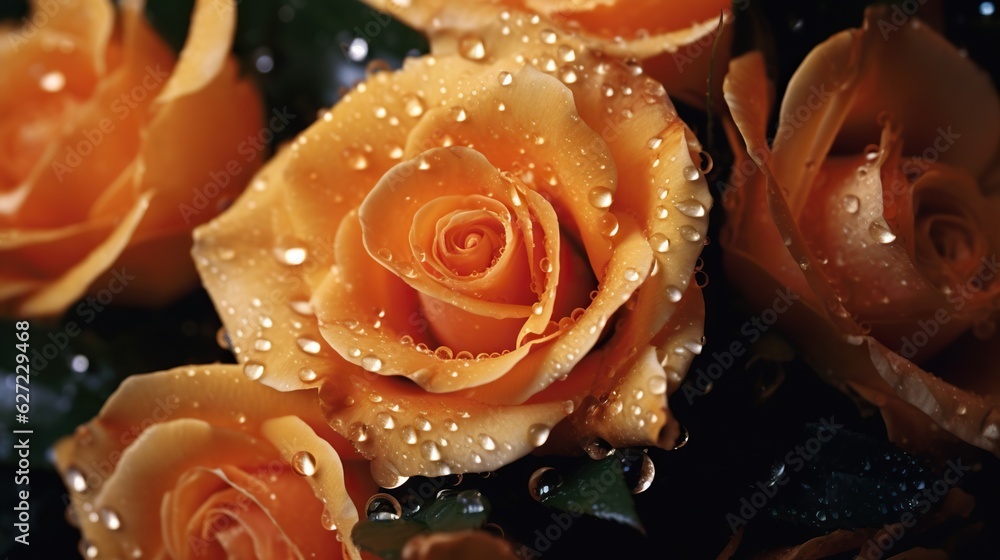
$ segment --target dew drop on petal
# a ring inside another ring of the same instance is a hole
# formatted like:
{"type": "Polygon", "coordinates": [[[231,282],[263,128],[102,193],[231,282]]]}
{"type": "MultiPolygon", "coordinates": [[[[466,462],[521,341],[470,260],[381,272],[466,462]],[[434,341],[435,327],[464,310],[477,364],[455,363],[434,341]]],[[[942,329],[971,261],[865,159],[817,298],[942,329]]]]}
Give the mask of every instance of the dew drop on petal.
{"type": "Polygon", "coordinates": [[[438,447],[436,443],[432,441],[426,441],[421,444],[421,453],[424,459],[431,461],[438,461],[442,458],[438,447]]]}
{"type": "Polygon", "coordinates": [[[459,51],[462,56],[470,60],[478,61],[483,59],[486,55],[485,45],[480,37],[472,35],[466,35],[461,38],[459,42],[459,51]]]}
{"type": "Polygon", "coordinates": [[[479,434],[478,438],[478,442],[481,447],[487,451],[491,451],[496,449],[496,444],[492,437],[486,434],[479,434]]]}
{"type": "Polygon", "coordinates": [[[692,226],[688,225],[684,225],[679,228],[679,231],[682,238],[690,242],[698,242],[702,240],[702,236],[700,232],[692,226]]]}
{"type": "Polygon", "coordinates": [[[699,169],[694,166],[686,166],[682,172],[683,176],[689,181],[697,181],[701,177],[701,173],[699,169]]]}
{"type": "Polygon", "coordinates": [[[303,367],[298,372],[298,376],[300,380],[307,383],[315,381],[318,377],[316,372],[312,369],[303,367]]]}
{"type": "Polygon", "coordinates": [[[853,195],[846,195],[843,200],[843,206],[846,211],[850,214],[856,214],[860,209],[860,200],[857,196],[853,195]]]}
{"type": "Polygon", "coordinates": [[[65,478],[65,485],[69,488],[78,493],[86,493],[89,489],[86,479],[79,469],[71,467],[66,471],[65,478]]]}
{"type": "Polygon", "coordinates": [[[377,356],[370,354],[363,357],[361,361],[361,364],[364,369],[371,372],[378,372],[382,367],[382,360],[377,356]]]}
{"type": "Polygon", "coordinates": [[[262,364],[255,362],[249,362],[244,365],[244,373],[247,378],[251,380],[255,381],[261,378],[264,372],[264,367],[262,364]]]}
{"type": "Polygon", "coordinates": [[[649,238],[650,245],[655,252],[660,253],[665,253],[669,251],[670,243],[668,238],[662,233],[654,233],[649,238]]]}
{"type": "Polygon", "coordinates": [[[589,191],[589,200],[592,205],[597,208],[607,208],[611,206],[613,202],[613,194],[611,190],[605,187],[595,187],[589,191]]]}
{"type": "Polygon", "coordinates": [[[528,440],[529,444],[535,447],[543,445],[548,439],[550,432],[549,426],[540,423],[531,425],[528,430],[528,440]]]}
{"type": "Polygon", "coordinates": [[[419,117],[424,113],[425,107],[421,98],[415,95],[411,94],[404,96],[403,100],[405,113],[414,118],[419,117]]]}
{"type": "Polygon", "coordinates": [[[508,86],[512,84],[513,80],[513,76],[510,72],[506,71],[501,71],[498,76],[498,79],[501,86],[508,86]]]}
{"type": "Polygon", "coordinates": [[[698,201],[694,199],[681,201],[676,203],[675,206],[681,213],[689,217],[699,218],[706,216],[706,208],[698,201]]]}
{"type": "Polygon", "coordinates": [[[317,355],[322,349],[322,345],[318,341],[305,337],[301,337],[297,339],[297,344],[302,351],[311,355],[317,355]]]}
{"type": "Polygon", "coordinates": [[[121,520],[117,513],[112,509],[105,507],[100,510],[100,516],[106,528],[112,531],[118,531],[121,527],[121,520]]]}
{"type": "Polygon", "coordinates": [[[306,259],[308,254],[306,248],[296,247],[289,247],[291,248],[277,249],[275,251],[275,255],[278,261],[286,265],[292,265],[290,266],[301,265],[306,259]]]}
{"type": "Polygon", "coordinates": [[[883,244],[888,244],[896,240],[896,235],[892,233],[889,229],[877,222],[872,222],[869,227],[869,232],[872,238],[877,242],[883,244]]]}
{"type": "Polygon", "coordinates": [[[391,489],[403,485],[409,477],[401,476],[397,468],[392,464],[380,458],[375,458],[370,464],[370,471],[373,479],[380,487],[391,489]]]}
{"type": "Polygon", "coordinates": [[[311,476],[315,474],[318,468],[315,457],[307,451],[298,451],[291,457],[291,466],[293,471],[300,476],[311,476]]]}

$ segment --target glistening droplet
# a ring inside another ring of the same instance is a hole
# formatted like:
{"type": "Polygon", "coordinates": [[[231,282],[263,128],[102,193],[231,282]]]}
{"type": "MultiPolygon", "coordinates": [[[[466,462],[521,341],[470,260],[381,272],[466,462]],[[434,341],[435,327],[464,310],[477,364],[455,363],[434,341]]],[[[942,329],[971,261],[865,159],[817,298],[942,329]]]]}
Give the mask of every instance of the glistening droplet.
{"type": "Polygon", "coordinates": [[[550,467],[542,467],[534,472],[530,477],[528,483],[529,492],[533,499],[540,502],[552,494],[563,482],[560,474],[554,469],[550,467]]]}
{"type": "Polygon", "coordinates": [[[291,457],[291,466],[293,471],[300,476],[311,476],[315,474],[318,468],[315,457],[307,451],[298,451],[291,457]]]}

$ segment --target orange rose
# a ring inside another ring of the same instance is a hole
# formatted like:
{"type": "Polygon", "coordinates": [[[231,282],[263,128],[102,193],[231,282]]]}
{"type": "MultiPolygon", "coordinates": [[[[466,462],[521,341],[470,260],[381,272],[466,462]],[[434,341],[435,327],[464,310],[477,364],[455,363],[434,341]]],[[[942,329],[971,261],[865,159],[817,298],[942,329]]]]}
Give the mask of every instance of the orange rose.
{"type": "Polygon", "coordinates": [[[379,484],[393,486],[409,475],[493,470],[545,443],[554,427],[576,409],[562,436],[550,439],[575,447],[601,437],[614,445],[673,444],[679,429],[666,408],[666,396],[677,388],[700,343],[704,311],[700,290],[690,282],[706,231],[710,194],[696,164],[700,145],[672,108],[661,84],[643,75],[640,67],[595,53],[576,37],[558,35],[527,15],[514,14],[509,35],[495,25],[433,40],[433,55],[408,60],[402,70],[371,75],[271,161],[230,210],[196,232],[195,259],[248,377],[284,391],[319,386],[328,421],[370,459],[379,484]]]}
{"type": "Polygon", "coordinates": [[[754,53],[733,61],[725,87],[727,101],[752,160],[737,161],[726,203],[729,218],[723,242],[729,274],[760,309],[772,301],[776,287],[788,287],[802,299],[778,320],[820,372],[839,385],[850,388],[881,408],[893,440],[912,450],[933,452],[946,434],[1000,455],[1000,389],[994,333],[1000,283],[995,281],[1000,233],[996,219],[998,210],[1000,101],[990,79],[962,54],[917,20],[897,28],[884,10],[868,10],[863,29],[841,32],[813,50],[788,83],[773,147],[766,142],[768,88],[761,57],[754,53]]]}
{"type": "Polygon", "coordinates": [[[348,535],[359,518],[355,503],[363,503],[375,488],[367,474],[361,471],[358,462],[343,464],[339,456],[356,457],[349,445],[329,428],[316,407],[314,391],[283,393],[246,381],[239,366],[215,365],[182,368],[128,378],[104,406],[97,417],[55,445],[55,461],[71,494],[71,515],[83,533],[80,549],[83,558],[341,558],[361,558],[348,535]]]}
{"type": "Polygon", "coordinates": [[[25,316],[58,314],[90,289],[112,293],[119,303],[161,304],[189,289],[197,279],[188,255],[192,227],[216,215],[259,165],[256,154],[248,161],[237,153],[237,145],[260,128],[261,103],[250,83],[238,79],[236,62],[227,57],[235,26],[235,9],[231,1],[198,1],[187,43],[178,60],[143,20],[143,1],[123,1],[117,23],[112,3],[105,0],[35,0],[25,26],[0,25],[0,263],[0,312],[25,316]],[[211,182],[215,199],[199,203],[191,200],[211,182]]]}
{"type": "Polygon", "coordinates": [[[697,107],[705,107],[708,78],[713,69],[718,83],[725,71],[732,35],[732,2],[717,0],[691,2],[687,1],[639,0],[475,0],[457,3],[446,0],[363,0],[368,4],[391,14],[413,27],[435,34],[464,29],[474,21],[477,27],[490,19],[510,28],[509,11],[531,11],[543,16],[562,29],[570,31],[591,48],[619,57],[642,60],[648,74],[663,83],[671,96],[697,107]],[[724,13],[723,30],[713,64],[712,51],[724,13]]]}

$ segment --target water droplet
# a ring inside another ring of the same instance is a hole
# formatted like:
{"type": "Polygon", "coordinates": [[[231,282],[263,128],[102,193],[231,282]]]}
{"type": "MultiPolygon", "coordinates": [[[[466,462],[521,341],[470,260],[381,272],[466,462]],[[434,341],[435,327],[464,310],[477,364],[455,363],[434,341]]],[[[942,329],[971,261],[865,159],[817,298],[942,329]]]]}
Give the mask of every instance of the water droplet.
{"type": "Polygon", "coordinates": [[[627,268],[624,272],[624,277],[626,281],[630,282],[634,282],[640,280],[640,276],[638,272],[633,268],[627,268]]]}
{"type": "Polygon", "coordinates": [[[303,367],[298,372],[298,376],[300,380],[307,383],[315,381],[318,377],[316,372],[312,369],[303,367]]]}
{"type": "Polygon", "coordinates": [[[599,225],[601,233],[606,237],[614,237],[618,233],[620,226],[618,219],[611,213],[605,213],[600,219],[600,223],[599,225]]]}
{"type": "Polygon", "coordinates": [[[306,259],[308,254],[306,248],[296,247],[291,247],[284,249],[275,249],[275,255],[277,260],[283,264],[293,266],[302,264],[306,259]]]}
{"type": "Polygon", "coordinates": [[[421,454],[426,460],[433,461],[438,461],[442,458],[438,447],[436,443],[432,441],[424,441],[421,445],[421,454]]]}
{"type": "Polygon", "coordinates": [[[470,60],[478,61],[486,57],[486,51],[485,46],[481,38],[471,35],[466,35],[461,38],[459,42],[459,51],[462,56],[470,60]]]}
{"type": "Polygon", "coordinates": [[[395,421],[393,417],[389,414],[385,412],[377,414],[376,420],[377,424],[384,429],[389,430],[393,429],[395,426],[395,421]]]}
{"type": "Polygon", "coordinates": [[[404,109],[407,115],[414,118],[419,117],[424,113],[425,107],[423,101],[418,95],[409,94],[403,97],[404,109]]]}
{"type": "Polygon", "coordinates": [[[376,458],[370,463],[370,470],[373,480],[380,486],[384,488],[395,488],[405,483],[408,479],[408,477],[401,476],[395,466],[385,460],[376,458]]]}
{"type": "Polygon", "coordinates": [[[272,348],[272,344],[269,340],[265,339],[257,339],[254,344],[255,350],[262,352],[268,351],[272,348]]]}
{"type": "Polygon", "coordinates": [[[693,227],[688,225],[684,225],[679,228],[679,232],[682,238],[690,242],[698,242],[702,240],[702,236],[700,232],[693,227]]]}
{"type": "Polygon", "coordinates": [[[558,38],[558,36],[556,32],[550,29],[544,29],[540,32],[539,36],[543,43],[548,44],[555,44],[558,38]]]}
{"type": "Polygon", "coordinates": [[[58,92],[64,89],[66,82],[64,74],[58,71],[50,71],[42,76],[39,81],[39,87],[46,92],[58,92]]]}
{"type": "Polygon", "coordinates": [[[846,195],[843,199],[843,207],[849,214],[853,214],[857,213],[860,209],[860,200],[857,196],[853,195],[846,195]]]}
{"type": "Polygon", "coordinates": [[[308,301],[304,300],[293,300],[288,303],[291,309],[298,314],[305,316],[310,316],[314,313],[313,309],[311,305],[308,301]]]}
{"type": "Polygon", "coordinates": [[[304,476],[313,476],[316,472],[318,467],[314,456],[307,451],[299,451],[294,453],[291,459],[291,465],[292,469],[297,475],[304,476]]]}
{"type": "Polygon", "coordinates": [[[511,73],[507,71],[501,71],[498,76],[498,79],[501,86],[507,86],[511,85],[513,81],[513,77],[511,73]]]}
{"type": "Polygon", "coordinates": [[[78,550],[82,557],[90,559],[97,558],[98,554],[98,550],[96,546],[85,540],[81,540],[79,544],[78,550]]]}
{"type": "Polygon", "coordinates": [[[686,166],[682,172],[683,176],[689,181],[697,181],[701,177],[701,173],[697,167],[691,166],[686,166]]]}
{"type": "Polygon", "coordinates": [[[575,83],[579,79],[574,69],[571,66],[567,65],[560,69],[559,77],[563,82],[567,84],[571,84],[575,83]]]}
{"type": "Polygon", "coordinates": [[[322,349],[322,345],[318,341],[305,337],[301,337],[297,339],[297,344],[302,351],[311,355],[317,355],[322,349]]]}
{"type": "Polygon", "coordinates": [[[467,515],[485,512],[486,506],[482,495],[479,491],[470,489],[459,492],[455,499],[461,513],[467,515]]]}
{"type": "Polygon", "coordinates": [[[668,384],[665,376],[656,374],[650,377],[646,383],[651,395],[662,395],[666,393],[668,384]]]}
{"type": "Polygon", "coordinates": [[[363,357],[361,361],[361,364],[364,369],[371,372],[378,372],[382,367],[382,360],[377,356],[370,354],[363,357]]]}
{"type": "Polygon", "coordinates": [[[121,520],[117,513],[112,509],[105,507],[100,510],[100,516],[106,528],[112,531],[118,531],[121,527],[121,520]]]}
{"type": "Polygon", "coordinates": [[[417,440],[417,436],[416,431],[413,426],[408,425],[403,427],[400,433],[403,441],[410,445],[416,444],[417,440]]]}
{"type": "Polygon", "coordinates": [[[659,137],[653,137],[649,139],[647,145],[649,148],[654,150],[659,148],[664,140],[659,137]]]}
{"type": "Polygon", "coordinates": [[[542,424],[532,424],[528,430],[528,438],[529,444],[535,447],[543,445],[548,439],[550,432],[549,426],[542,424]]]}
{"type": "Polygon", "coordinates": [[[467,120],[468,116],[464,108],[460,106],[456,106],[451,108],[450,113],[452,119],[456,122],[464,122],[467,120]]]}
{"type": "Polygon", "coordinates": [[[706,208],[698,200],[693,199],[681,201],[676,203],[675,206],[681,213],[689,217],[699,218],[706,216],[706,208]]]}
{"type": "Polygon", "coordinates": [[[595,187],[589,191],[589,198],[590,204],[597,208],[607,208],[611,206],[613,202],[613,194],[611,190],[605,187],[595,187]]]}
{"type": "Polygon", "coordinates": [[[571,62],[575,61],[577,56],[576,52],[573,48],[567,45],[560,45],[557,50],[557,54],[559,58],[565,62],[571,62]]]}
{"type": "Polygon", "coordinates": [[[247,378],[251,380],[255,381],[261,378],[264,372],[264,367],[262,364],[255,362],[249,362],[244,365],[244,373],[247,378]]]}
{"type": "Polygon", "coordinates": [[[655,233],[650,236],[649,241],[650,245],[655,252],[660,253],[665,253],[669,251],[670,241],[663,233],[655,233]]]}
{"type": "Polygon", "coordinates": [[[896,235],[892,233],[889,229],[877,222],[872,222],[869,227],[869,232],[872,238],[877,242],[883,244],[888,244],[896,240],[896,235]]]}
{"type": "Polygon", "coordinates": [[[333,514],[327,509],[325,507],[321,515],[321,525],[324,529],[329,531],[333,531],[337,530],[337,526],[333,514]]]}
{"type": "Polygon", "coordinates": [[[364,153],[358,150],[349,149],[344,151],[344,156],[350,168],[358,171],[366,169],[368,166],[368,160],[364,153]]]}
{"type": "Polygon", "coordinates": [[[528,483],[528,489],[533,499],[540,502],[553,493],[563,482],[560,474],[553,467],[543,467],[536,470],[530,477],[528,483]]]}
{"type": "Polygon", "coordinates": [[[64,477],[65,479],[65,485],[72,490],[78,493],[86,493],[89,489],[87,482],[81,471],[74,467],[70,467],[66,472],[64,477]]]}
{"type": "Polygon", "coordinates": [[[496,449],[496,445],[492,437],[486,434],[479,434],[478,438],[478,442],[481,447],[487,451],[491,451],[496,449]]]}
{"type": "Polygon", "coordinates": [[[370,521],[389,521],[398,520],[402,514],[402,509],[397,499],[390,494],[382,493],[378,493],[369,498],[365,508],[366,516],[370,521]]]}

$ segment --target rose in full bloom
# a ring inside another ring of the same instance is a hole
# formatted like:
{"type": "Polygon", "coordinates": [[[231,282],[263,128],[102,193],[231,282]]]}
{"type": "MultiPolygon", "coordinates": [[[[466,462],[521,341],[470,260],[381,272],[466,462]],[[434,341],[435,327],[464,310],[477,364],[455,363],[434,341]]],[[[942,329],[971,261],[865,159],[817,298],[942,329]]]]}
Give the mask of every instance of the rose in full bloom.
{"type": "Polygon", "coordinates": [[[525,14],[514,14],[509,35],[494,25],[434,38],[432,55],[407,60],[401,71],[373,73],[272,160],[229,211],[196,231],[195,259],[247,377],[284,391],[318,386],[328,420],[367,457],[380,484],[397,485],[403,476],[495,470],[547,442],[576,450],[600,438],[612,445],[673,445],[679,429],[667,408],[666,396],[677,388],[694,354],[701,349],[704,311],[700,289],[691,281],[704,241],[711,198],[698,166],[700,145],[674,110],[661,84],[643,75],[641,67],[591,51],[577,37],[561,35],[525,14]]]}
{"type": "MultiPolygon", "coordinates": [[[[684,1],[642,0],[473,0],[465,2],[446,0],[364,0],[370,5],[390,14],[411,26],[435,34],[458,30],[490,20],[497,20],[497,25],[510,27],[510,11],[529,11],[542,16],[560,28],[573,33],[590,47],[618,57],[642,60],[648,74],[664,84],[671,97],[697,107],[705,107],[710,73],[714,73],[717,91],[725,70],[732,38],[732,2],[716,0],[684,1]]],[[[744,2],[737,2],[737,7],[746,7],[744,2]]]]}
{"type": "Polygon", "coordinates": [[[55,462],[65,481],[71,501],[68,515],[82,529],[80,552],[84,558],[239,558],[243,559],[328,558],[361,558],[348,535],[359,518],[356,502],[362,504],[375,489],[364,465],[347,441],[332,431],[318,411],[315,391],[281,392],[247,381],[238,365],[213,365],[182,368],[128,378],[108,400],[97,417],[55,445],[55,462]]]}
{"type": "Polygon", "coordinates": [[[189,256],[191,228],[215,216],[239,191],[258,166],[259,154],[240,146],[261,129],[261,104],[250,82],[240,80],[236,63],[227,56],[235,27],[235,6],[228,0],[198,2],[185,48],[177,58],[143,19],[143,1],[122,2],[118,13],[108,0],[35,0],[24,22],[0,24],[0,269],[0,312],[25,316],[59,314],[89,290],[105,305],[112,299],[119,303],[161,304],[193,287],[197,278],[189,256]]]}
{"type": "Polygon", "coordinates": [[[738,131],[731,135],[744,160],[737,161],[726,200],[728,220],[723,240],[729,276],[760,310],[770,305],[779,286],[801,297],[779,320],[820,374],[880,406],[892,439],[913,451],[942,452],[940,444],[956,438],[1000,455],[1000,381],[995,333],[1000,282],[996,281],[1000,176],[1000,101],[989,77],[964,55],[916,19],[897,27],[882,9],[868,10],[863,28],[839,33],[811,51],[791,80],[782,102],[773,146],[765,140],[769,94],[762,58],[754,53],[733,61],[724,90],[738,131]]]}

